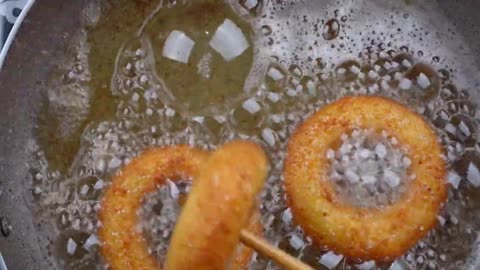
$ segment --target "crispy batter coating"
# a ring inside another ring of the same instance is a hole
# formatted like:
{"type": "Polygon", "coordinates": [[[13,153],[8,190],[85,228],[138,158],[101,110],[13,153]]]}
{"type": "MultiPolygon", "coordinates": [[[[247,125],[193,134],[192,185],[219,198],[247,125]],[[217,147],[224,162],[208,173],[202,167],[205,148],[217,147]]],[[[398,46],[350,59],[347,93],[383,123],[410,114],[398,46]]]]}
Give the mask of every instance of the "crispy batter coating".
{"type": "Polygon", "coordinates": [[[443,151],[434,132],[422,118],[397,102],[381,97],[346,97],[321,109],[299,126],[290,140],[284,168],[285,184],[288,200],[295,220],[318,245],[331,249],[353,259],[384,261],[391,261],[405,252],[435,226],[439,210],[446,197],[445,171],[446,164],[442,157],[443,151]],[[410,169],[416,176],[408,185],[403,197],[393,204],[378,208],[357,208],[341,202],[328,178],[329,172],[329,162],[326,157],[327,150],[336,146],[342,134],[350,132],[354,128],[372,128],[378,131],[385,130],[396,137],[400,144],[407,147],[408,155],[412,162],[410,169]]]}
{"type": "Polygon", "coordinates": [[[241,229],[247,224],[256,203],[256,196],[263,186],[267,173],[267,160],[265,154],[261,148],[253,143],[242,141],[234,141],[223,146],[213,153],[200,170],[198,180],[193,185],[174,232],[167,257],[166,269],[177,270],[203,269],[214,270],[222,270],[228,267],[239,241],[241,229]]]}
{"type": "MultiPolygon", "coordinates": [[[[138,228],[139,220],[137,212],[142,203],[143,198],[147,193],[152,192],[160,185],[164,184],[167,179],[174,181],[185,179],[195,179],[208,159],[209,153],[198,149],[190,148],[186,146],[173,146],[169,147],[151,149],[144,152],[123,168],[114,176],[111,186],[106,190],[102,202],[102,207],[99,213],[99,219],[102,225],[99,231],[99,236],[102,242],[101,253],[111,269],[134,269],[145,270],[162,269],[161,263],[147,253],[147,242],[138,228]]],[[[245,269],[253,251],[240,245],[241,252],[235,253],[233,269],[245,269]]],[[[210,232],[210,227],[195,227],[200,235],[202,228],[210,232]]],[[[249,224],[254,229],[259,225],[249,224]]]]}

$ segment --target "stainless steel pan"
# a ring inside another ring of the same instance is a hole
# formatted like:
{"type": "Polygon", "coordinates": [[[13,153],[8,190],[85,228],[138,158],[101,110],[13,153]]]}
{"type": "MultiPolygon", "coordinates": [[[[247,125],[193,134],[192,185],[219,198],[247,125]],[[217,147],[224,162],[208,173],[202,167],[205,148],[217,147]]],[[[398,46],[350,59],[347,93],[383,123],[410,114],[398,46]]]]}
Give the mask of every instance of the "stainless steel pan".
{"type": "MultiPolygon", "coordinates": [[[[142,25],[158,6],[157,1],[119,1],[81,0],[77,1],[39,0],[33,6],[26,17],[10,49],[0,74],[0,211],[0,217],[12,225],[7,237],[0,236],[0,251],[9,269],[54,269],[68,264],[58,262],[56,252],[57,235],[51,225],[38,215],[40,205],[36,200],[32,180],[38,172],[34,170],[39,146],[44,151],[46,158],[52,166],[66,171],[76,161],[75,156],[81,144],[80,138],[90,122],[115,114],[115,105],[110,104],[112,82],[117,53],[126,41],[139,35],[142,25]],[[52,107],[51,94],[68,72],[66,66],[84,62],[88,58],[90,73],[86,81],[92,98],[85,115],[77,114],[67,106],[60,108],[72,121],[55,118],[52,107]],[[66,131],[59,127],[62,121],[70,123],[66,131]],[[81,49],[86,54],[76,56],[81,49]],[[82,46],[89,46],[85,51],[82,46]]],[[[246,63],[256,63],[262,76],[268,66],[269,52],[275,51],[280,62],[288,67],[294,64],[304,65],[313,59],[323,59],[330,65],[339,63],[347,59],[359,59],[359,54],[384,46],[410,53],[420,61],[430,63],[436,70],[445,67],[458,88],[469,94],[468,100],[474,104],[480,104],[480,16],[480,2],[474,0],[402,1],[307,0],[303,1],[268,1],[261,10],[242,10],[242,5],[233,3],[250,24],[250,35],[254,37],[251,46],[265,48],[251,51],[246,63]],[[320,35],[324,25],[330,19],[334,19],[342,26],[337,38],[327,39],[314,35],[315,28],[320,35]],[[275,9],[274,15],[262,17],[255,14],[266,14],[275,9]],[[309,22],[319,22],[316,29],[314,24],[303,22],[304,17],[309,22]],[[318,39],[318,43],[310,43],[312,37],[318,39]],[[267,24],[271,28],[261,28],[267,24]]],[[[458,264],[448,264],[448,269],[480,269],[479,254],[474,240],[464,243],[472,246],[450,260],[458,260],[458,264]]],[[[480,216],[470,219],[475,235],[480,227],[480,216]]],[[[411,263],[411,269],[429,269],[437,266],[411,263]]],[[[83,268],[77,265],[70,268],[95,269],[86,263],[83,268]]],[[[254,82],[259,82],[253,73],[243,75],[252,77],[254,82]]],[[[478,113],[472,116],[479,125],[478,113]]],[[[233,92],[234,99],[243,95],[233,92]]],[[[480,199],[471,195],[474,201],[480,199]]],[[[186,97],[185,103],[192,101],[186,97]]]]}

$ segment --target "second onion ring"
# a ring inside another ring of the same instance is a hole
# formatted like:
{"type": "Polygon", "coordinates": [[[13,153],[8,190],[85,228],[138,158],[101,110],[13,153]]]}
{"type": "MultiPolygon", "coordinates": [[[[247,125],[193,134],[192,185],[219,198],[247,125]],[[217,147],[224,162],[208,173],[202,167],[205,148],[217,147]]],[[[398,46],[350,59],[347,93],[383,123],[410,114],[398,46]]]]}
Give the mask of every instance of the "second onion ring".
{"type": "Polygon", "coordinates": [[[405,252],[427,233],[436,223],[439,210],[446,197],[445,171],[446,164],[442,157],[443,151],[434,132],[422,118],[395,101],[379,97],[347,97],[324,107],[299,126],[290,140],[284,170],[286,194],[295,220],[317,244],[333,250],[353,259],[384,261],[391,261],[405,252]],[[407,147],[409,157],[412,162],[411,170],[417,177],[407,185],[407,190],[398,201],[380,208],[360,208],[344,204],[337,195],[328,177],[329,163],[326,152],[337,145],[342,134],[351,132],[355,128],[372,129],[376,131],[384,130],[396,137],[401,145],[407,147]]]}

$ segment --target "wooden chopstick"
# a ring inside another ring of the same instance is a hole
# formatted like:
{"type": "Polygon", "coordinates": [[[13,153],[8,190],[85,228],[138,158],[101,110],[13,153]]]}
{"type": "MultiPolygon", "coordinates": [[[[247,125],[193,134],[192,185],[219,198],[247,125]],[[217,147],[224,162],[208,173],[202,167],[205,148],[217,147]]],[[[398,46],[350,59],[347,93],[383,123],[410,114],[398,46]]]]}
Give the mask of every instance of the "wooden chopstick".
{"type": "Polygon", "coordinates": [[[267,242],[263,239],[246,230],[242,230],[240,234],[240,239],[243,244],[253,249],[262,255],[271,259],[281,266],[288,270],[314,270],[314,269],[301,261],[293,257],[287,253],[273,246],[267,242]]]}

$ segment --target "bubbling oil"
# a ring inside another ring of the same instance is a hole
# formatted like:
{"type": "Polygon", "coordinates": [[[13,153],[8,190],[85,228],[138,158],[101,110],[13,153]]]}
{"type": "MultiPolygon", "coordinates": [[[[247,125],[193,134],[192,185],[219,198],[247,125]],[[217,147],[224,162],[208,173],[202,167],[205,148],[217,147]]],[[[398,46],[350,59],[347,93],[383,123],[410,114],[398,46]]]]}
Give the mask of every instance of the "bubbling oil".
{"type": "Polygon", "coordinates": [[[387,131],[377,132],[372,129],[362,129],[356,128],[351,132],[342,134],[338,148],[332,148],[327,151],[326,157],[329,161],[330,167],[329,179],[334,183],[335,191],[339,196],[340,200],[344,202],[348,205],[363,208],[381,208],[394,203],[406,192],[408,183],[417,177],[413,174],[409,174],[407,169],[411,166],[411,161],[408,155],[407,147],[401,147],[396,137],[389,135],[387,131]]]}
{"type": "MultiPolygon", "coordinates": [[[[57,166],[41,135],[55,133],[49,125],[41,126],[38,146],[33,154],[31,174],[32,198],[40,219],[53,224],[50,252],[55,255],[58,268],[77,269],[105,269],[106,265],[99,254],[100,242],[96,237],[102,192],[109,186],[112,174],[148,147],[185,144],[206,149],[214,149],[222,143],[237,138],[249,139],[262,144],[268,153],[272,164],[266,186],[261,195],[261,210],[265,236],[269,242],[318,269],[459,269],[472,263],[470,256],[478,247],[480,167],[479,112],[468,92],[456,86],[455,72],[442,65],[438,55],[431,61],[425,49],[420,54],[407,47],[396,29],[371,30],[377,26],[368,24],[358,33],[350,27],[357,10],[334,9],[307,1],[300,3],[293,1],[248,1],[225,3],[206,1],[164,2],[147,18],[128,19],[140,26],[127,34],[118,34],[120,41],[109,47],[115,55],[105,56],[105,63],[115,62],[113,66],[99,65],[98,51],[106,51],[102,46],[78,47],[81,53],[95,55],[88,62],[83,57],[72,57],[68,65],[72,67],[72,76],[54,76],[53,83],[65,83],[53,101],[69,110],[51,110],[58,120],[61,134],[73,136],[80,142],[78,147],[72,147],[73,157],[65,166],[57,166]],[[448,200],[438,217],[439,225],[414,247],[390,265],[377,265],[373,262],[351,261],[313,242],[295,222],[285,198],[282,172],[287,140],[298,124],[323,106],[345,96],[354,95],[379,95],[397,100],[425,118],[436,131],[444,148],[449,170],[446,180],[449,184],[448,200]],[[78,134],[62,133],[67,125],[81,130],[78,134]],[[111,80],[94,81],[104,76],[111,80]],[[222,36],[226,31],[232,35],[222,36]]],[[[171,197],[173,186],[145,196],[145,208],[139,209],[141,218],[152,222],[143,223],[151,252],[161,260],[165,255],[171,224],[164,223],[164,216],[171,221],[173,212],[178,210],[172,201],[169,208],[162,202],[157,220],[155,216],[156,203],[171,197]]],[[[251,261],[249,269],[279,269],[274,263],[256,254],[251,261]]],[[[108,33],[113,29],[101,24],[87,34],[99,37],[102,30],[108,33]]],[[[385,20],[390,24],[390,12],[384,11],[385,20]]],[[[400,16],[408,21],[412,16],[400,16]]]]}
{"type": "Polygon", "coordinates": [[[145,196],[143,205],[138,211],[138,215],[141,221],[139,225],[141,230],[144,234],[149,244],[148,252],[162,262],[166,260],[169,243],[173,233],[174,227],[180,213],[181,208],[187,196],[191,186],[191,181],[174,181],[168,180],[165,185],[158,187],[157,191],[145,196]]]}

